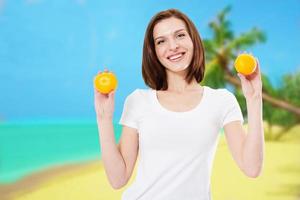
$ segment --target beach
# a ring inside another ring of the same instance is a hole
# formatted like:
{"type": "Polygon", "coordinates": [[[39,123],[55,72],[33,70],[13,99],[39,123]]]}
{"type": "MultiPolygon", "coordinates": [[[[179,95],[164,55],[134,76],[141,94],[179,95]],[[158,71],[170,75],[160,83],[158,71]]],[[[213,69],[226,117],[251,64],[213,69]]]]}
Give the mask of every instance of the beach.
{"type": "MultiPolygon", "coordinates": [[[[211,181],[212,196],[214,200],[251,200],[255,199],[262,200],[295,200],[299,199],[300,192],[300,161],[299,156],[300,148],[299,141],[271,142],[266,142],[266,157],[263,171],[260,177],[255,179],[249,178],[242,174],[234,162],[229,152],[224,136],[221,136],[216,154],[211,181]]],[[[119,190],[114,190],[109,184],[102,164],[100,160],[93,161],[54,167],[28,176],[27,177],[12,184],[0,186],[0,192],[1,200],[54,200],[65,200],[69,199],[76,200],[83,200],[87,199],[92,200],[119,200],[123,191],[131,184],[135,177],[136,173],[136,168],[128,184],[123,188],[119,190]]]]}
{"type": "Polygon", "coordinates": [[[88,199],[92,200],[107,199],[121,199],[121,193],[125,188],[118,191],[111,188],[107,180],[101,161],[92,161],[79,164],[72,164],[61,166],[59,166],[36,173],[25,178],[13,184],[5,185],[0,186],[0,192],[1,200],[24,200],[28,199],[33,200],[47,200],[54,199],[58,200],[75,199],[88,199]]]}

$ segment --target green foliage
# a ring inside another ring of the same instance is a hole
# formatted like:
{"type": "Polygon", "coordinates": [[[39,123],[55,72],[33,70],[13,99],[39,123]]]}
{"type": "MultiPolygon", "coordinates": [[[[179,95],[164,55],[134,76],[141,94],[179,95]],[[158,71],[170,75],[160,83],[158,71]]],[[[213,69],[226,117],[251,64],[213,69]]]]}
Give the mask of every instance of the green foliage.
{"type": "MultiPolygon", "coordinates": [[[[263,107],[263,116],[264,120],[268,122],[269,126],[271,126],[274,124],[276,124],[275,115],[278,115],[277,109],[269,103],[265,101],[264,100],[263,107]]],[[[277,94],[276,90],[272,85],[269,79],[266,75],[263,74],[262,76],[263,90],[272,96],[277,96],[277,94]]]]}
{"type": "MultiPolygon", "coordinates": [[[[297,87],[300,83],[300,72],[283,76],[283,80],[282,85],[278,88],[274,88],[267,77],[265,76],[262,77],[264,89],[269,95],[278,99],[293,103],[295,106],[300,104],[299,97],[300,99],[300,92],[299,87],[297,87]]],[[[272,137],[278,139],[283,135],[284,135],[286,130],[298,124],[300,120],[296,115],[284,109],[276,107],[265,101],[263,105],[263,114],[264,118],[268,123],[271,128],[274,125],[279,125],[283,127],[283,131],[276,133],[276,137],[272,137]]],[[[274,133],[270,132],[269,135],[270,138],[274,133]]]]}
{"type": "Polygon", "coordinates": [[[206,73],[204,77],[203,84],[209,86],[213,88],[217,88],[224,87],[226,82],[224,78],[224,73],[221,69],[217,64],[210,66],[210,70],[208,71],[206,71],[206,73]]]}
{"type": "Polygon", "coordinates": [[[245,98],[241,89],[236,89],[235,91],[235,95],[237,99],[237,101],[238,101],[241,108],[241,110],[243,114],[243,116],[247,116],[247,110],[245,98]]]}
{"type": "Polygon", "coordinates": [[[276,90],[272,85],[269,79],[266,75],[262,74],[261,77],[262,78],[263,90],[267,92],[269,95],[273,96],[277,96],[276,90]]]}
{"type": "Polygon", "coordinates": [[[292,126],[298,123],[299,123],[296,118],[295,115],[286,110],[277,108],[278,109],[274,109],[273,112],[272,117],[274,122],[278,125],[280,125],[284,127],[292,126]]]}
{"type": "Polygon", "coordinates": [[[218,46],[224,44],[224,41],[233,39],[233,33],[230,29],[230,25],[231,25],[230,21],[229,21],[225,19],[227,14],[230,12],[231,8],[230,6],[229,6],[219,13],[217,17],[217,21],[214,21],[209,23],[209,27],[213,30],[213,40],[218,46]]]}
{"type": "Polygon", "coordinates": [[[299,69],[296,73],[284,75],[282,79],[283,81],[282,85],[279,89],[279,92],[283,99],[284,99],[294,104],[295,105],[300,106],[300,71],[299,69]]]}
{"type": "Polygon", "coordinates": [[[254,27],[249,31],[245,33],[243,33],[238,37],[231,41],[227,46],[228,48],[236,50],[236,54],[237,53],[242,50],[246,50],[248,48],[256,44],[257,43],[262,43],[266,41],[266,35],[261,31],[258,28],[254,27]]]}
{"type": "Polygon", "coordinates": [[[217,55],[218,51],[217,53],[217,48],[216,44],[211,40],[205,39],[204,38],[203,43],[205,50],[205,57],[207,61],[213,60],[213,58],[217,55]]]}
{"type": "MultiPolygon", "coordinates": [[[[216,20],[209,23],[209,26],[213,34],[213,38],[204,40],[205,55],[206,63],[206,73],[202,84],[215,88],[225,87],[227,83],[225,79],[225,74],[230,75],[236,74],[235,70],[230,65],[236,57],[239,52],[247,49],[258,43],[262,43],[266,41],[266,35],[261,30],[256,27],[252,28],[250,31],[243,33],[238,36],[235,36],[232,30],[230,21],[225,18],[232,8],[228,6],[221,11],[217,16],[216,20]]],[[[300,70],[297,73],[283,76],[283,85],[278,88],[273,87],[270,81],[266,75],[262,74],[263,90],[272,97],[278,100],[283,100],[291,103],[300,106],[300,70]]],[[[264,101],[263,106],[263,114],[264,118],[268,123],[271,131],[273,125],[280,125],[286,128],[300,122],[300,118],[288,111],[274,106],[268,102],[264,101]]],[[[247,112],[246,104],[244,96],[240,88],[236,88],[235,93],[237,99],[241,107],[244,116],[246,116],[247,112]]]]}
{"type": "MultiPolygon", "coordinates": [[[[291,74],[284,75],[282,79],[282,85],[275,91],[277,96],[284,100],[293,104],[293,105],[300,106],[300,86],[299,88],[300,82],[300,69],[298,72],[291,74]]],[[[294,126],[295,124],[299,123],[300,119],[294,114],[288,111],[282,109],[276,108],[277,109],[273,109],[272,116],[272,121],[277,124],[286,127],[290,126],[294,126]]]]}
{"type": "MultiPolygon", "coordinates": [[[[266,38],[264,34],[259,30],[257,28],[253,28],[250,32],[244,33],[240,37],[235,37],[233,32],[230,27],[231,25],[230,21],[226,18],[232,7],[228,6],[217,15],[217,19],[209,23],[209,26],[214,36],[210,39],[205,39],[204,41],[205,55],[206,63],[208,63],[206,67],[206,77],[204,81],[208,86],[215,87],[225,87],[225,81],[224,79],[225,75],[225,70],[230,70],[228,65],[231,64],[240,48],[244,49],[253,45],[259,42],[264,42],[266,38]]],[[[232,74],[236,73],[232,69],[232,74]]]]}

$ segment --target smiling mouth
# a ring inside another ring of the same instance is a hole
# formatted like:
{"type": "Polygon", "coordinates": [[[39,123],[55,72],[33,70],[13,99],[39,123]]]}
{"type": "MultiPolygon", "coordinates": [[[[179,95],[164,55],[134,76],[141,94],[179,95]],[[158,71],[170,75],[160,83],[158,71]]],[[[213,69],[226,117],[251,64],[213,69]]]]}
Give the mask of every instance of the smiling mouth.
{"type": "Polygon", "coordinates": [[[186,52],[181,52],[183,53],[180,53],[167,57],[167,59],[174,62],[175,61],[176,62],[180,60],[184,57],[185,53],[186,52]]]}

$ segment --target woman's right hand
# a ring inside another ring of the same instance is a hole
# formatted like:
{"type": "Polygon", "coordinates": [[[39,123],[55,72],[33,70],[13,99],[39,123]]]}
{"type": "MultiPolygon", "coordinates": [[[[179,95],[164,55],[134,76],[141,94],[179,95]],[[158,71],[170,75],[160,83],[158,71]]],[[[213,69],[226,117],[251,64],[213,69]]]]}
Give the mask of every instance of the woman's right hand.
{"type": "MultiPolygon", "coordinates": [[[[98,91],[94,88],[94,101],[96,114],[98,119],[107,119],[111,120],[113,119],[114,107],[114,98],[115,90],[114,90],[107,94],[103,94],[98,91]]],[[[100,70],[99,74],[103,73],[100,70]]],[[[106,72],[108,72],[108,70],[103,70],[106,72]]]]}

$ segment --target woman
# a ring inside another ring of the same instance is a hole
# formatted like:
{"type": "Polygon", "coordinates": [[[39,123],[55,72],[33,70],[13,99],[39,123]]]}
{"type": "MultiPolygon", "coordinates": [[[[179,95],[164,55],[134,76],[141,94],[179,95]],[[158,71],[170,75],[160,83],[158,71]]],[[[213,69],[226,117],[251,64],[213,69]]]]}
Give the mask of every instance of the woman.
{"type": "Polygon", "coordinates": [[[120,122],[123,126],[121,139],[118,145],[115,143],[112,119],[114,108],[114,91],[107,95],[103,95],[95,91],[95,105],[100,138],[103,162],[108,179],[113,188],[118,189],[126,185],[132,174],[138,155],[139,159],[136,180],[123,194],[122,200],[134,200],[138,199],[149,200],[191,200],[196,199],[207,200],[211,198],[210,191],[210,179],[212,164],[217,145],[219,129],[224,128],[228,146],[237,165],[248,177],[257,177],[261,172],[263,161],[264,137],[262,119],[262,87],[259,66],[257,66],[255,73],[249,77],[240,76],[242,88],[247,103],[248,119],[248,135],[244,131],[242,126],[243,120],[242,113],[234,95],[225,89],[214,89],[199,84],[203,78],[204,72],[204,49],[199,35],[194,25],[187,16],[177,10],[172,9],[160,12],[154,16],[150,22],[146,31],[143,51],[142,72],[144,80],[149,89],[137,89],[126,98],[120,122]]]}

